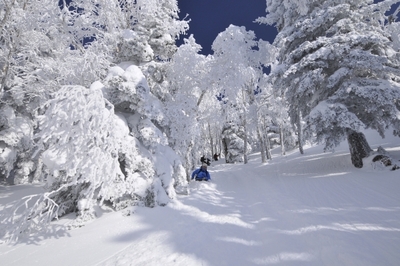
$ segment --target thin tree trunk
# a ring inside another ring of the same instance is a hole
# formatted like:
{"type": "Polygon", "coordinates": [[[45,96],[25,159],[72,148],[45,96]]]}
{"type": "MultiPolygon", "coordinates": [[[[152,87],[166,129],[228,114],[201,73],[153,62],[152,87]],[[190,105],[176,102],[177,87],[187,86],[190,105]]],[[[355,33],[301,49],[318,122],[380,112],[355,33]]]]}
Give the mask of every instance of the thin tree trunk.
{"type": "Polygon", "coordinates": [[[186,159],[184,162],[186,175],[187,182],[190,182],[191,180],[191,170],[196,165],[196,161],[193,150],[193,141],[190,141],[190,143],[188,146],[188,147],[187,151],[185,155],[186,159]]]}
{"type": "Polygon", "coordinates": [[[298,141],[300,154],[304,154],[303,145],[303,135],[301,121],[301,115],[300,110],[298,110],[297,125],[298,137],[298,141]]]}
{"type": "Polygon", "coordinates": [[[216,135],[216,149],[217,153],[219,156],[219,158],[221,158],[222,148],[222,141],[221,132],[220,134],[219,130],[217,130],[216,135]]]}
{"type": "Polygon", "coordinates": [[[286,155],[286,153],[284,143],[284,139],[283,128],[281,124],[279,128],[280,130],[280,139],[281,151],[281,155],[286,155]]]}
{"type": "Polygon", "coordinates": [[[262,163],[266,163],[266,159],[265,142],[263,136],[264,135],[260,133],[260,127],[261,126],[257,125],[257,133],[260,144],[261,154],[261,159],[262,163]]]}
{"type": "Polygon", "coordinates": [[[1,81],[0,88],[0,92],[1,92],[5,89],[8,75],[9,75],[9,63],[12,52],[10,48],[10,50],[6,60],[6,64],[4,66],[2,70],[3,74],[3,77],[1,81]]]}
{"type": "Polygon", "coordinates": [[[265,139],[266,155],[268,160],[272,160],[272,158],[270,142],[268,135],[269,134],[265,134],[265,139]]]}
{"type": "Polygon", "coordinates": [[[247,128],[245,124],[244,127],[244,135],[245,133],[244,138],[244,164],[247,164],[248,163],[247,150],[247,144],[248,146],[247,139],[247,128]]]}
{"type": "Polygon", "coordinates": [[[264,139],[265,144],[266,156],[268,160],[272,160],[271,148],[270,141],[268,135],[268,133],[266,129],[265,122],[265,117],[262,126],[262,132],[264,139]]]}
{"type": "Polygon", "coordinates": [[[244,164],[246,164],[248,163],[247,152],[247,127],[246,110],[244,106],[245,104],[245,99],[246,99],[245,95],[245,91],[246,90],[242,89],[242,93],[243,109],[242,107],[243,113],[243,117],[244,135],[244,164]]]}
{"type": "Polygon", "coordinates": [[[214,144],[213,137],[211,129],[210,123],[208,123],[208,127],[210,139],[211,151],[211,156],[215,155],[214,154],[214,144]]]}
{"type": "Polygon", "coordinates": [[[222,141],[223,147],[223,151],[225,159],[226,164],[227,163],[232,163],[229,161],[228,154],[228,144],[226,138],[223,138],[222,141]]]}
{"type": "Polygon", "coordinates": [[[218,133],[218,128],[215,133],[215,139],[216,141],[215,146],[215,150],[217,154],[220,154],[221,150],[221,148],[220,137],[218,133]]]}
{"type": "Polygon", "coordinates": [[[206,91],[204,91],[206,90],[202,91],[200,96],[197,102],[197,106],[199,106],[201,102],[202,101],[206,91]]]}

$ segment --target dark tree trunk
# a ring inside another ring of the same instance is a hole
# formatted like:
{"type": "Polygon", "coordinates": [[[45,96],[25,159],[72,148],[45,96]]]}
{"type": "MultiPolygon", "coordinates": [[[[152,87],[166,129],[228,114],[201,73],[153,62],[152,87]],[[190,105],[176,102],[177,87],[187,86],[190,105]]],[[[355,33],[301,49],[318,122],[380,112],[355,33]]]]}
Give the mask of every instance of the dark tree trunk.
{"type": "Polygon", "coordinates": [[[225,159],[226,164],[227,163],[230,163],[228,156],[228,142],[227,138],[224,137],[223,139],[222,137],[223,151],[225,159]]]}
{"type": "Polygon", "coordinates": [[[349,146],[351,157],[352,163],[355,167],[359,168],[363,168],[363,163],[362,159],[368,157],[372,151],[363,133],[354,131],[352,130],[348,130],[347,134],[347,138],[349,146]]]}
{"type": "Polygon", "coordinates": [[[301,121],[301,114],[299,110],[298,109],[297,125],[298,137],[298,141],[300,154],[304,154],[303,145],[303,135],[301,121]]]}

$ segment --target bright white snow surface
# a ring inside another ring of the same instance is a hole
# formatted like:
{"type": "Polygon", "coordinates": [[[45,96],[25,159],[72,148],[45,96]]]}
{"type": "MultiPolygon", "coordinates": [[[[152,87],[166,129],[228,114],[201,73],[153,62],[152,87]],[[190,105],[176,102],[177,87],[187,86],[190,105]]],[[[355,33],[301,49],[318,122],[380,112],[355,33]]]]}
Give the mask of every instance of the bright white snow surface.
{"type": "MultiPolygon", "coordinates": [[[[260,164],[260,154],[251,154],[249,164],[225,164],[221,161],[214,163],[209,168],[212,178],[210,183],[192,182],[190,196],[180,196],[166,207],[147,208],[135,207],[128,211],[113,212],[105,210],[99,211],[99,217],[83,227],[64,231],[62,225],[71,221],[71,216],[62,219],[53,225],[52,233],[35,237],[16,245],[0,244],[0,265],[28,265],[32,266],[63,265],[219,265],[400,265],[400,171],[379,170],[371,166],[370,159],[366,159],[364,168],[356,169],[351,164],[347,144],[343,143],[335,153],[323,153],[321,146],[306,148],[304,156],[295,151],[281,157],[277,150],[273,160],[265,164],[260,164]]],[[[40,191],[40,187],[18,185],[11,187],[0,187],[0,205],[18,199],[24,194],[40,191]]],[[[380,145],[388,150],[395,159],[400,160],[400,139],[394,137],[381,140],[373,134],[368,134],[367,138],[374,150],[380,145]]]]}

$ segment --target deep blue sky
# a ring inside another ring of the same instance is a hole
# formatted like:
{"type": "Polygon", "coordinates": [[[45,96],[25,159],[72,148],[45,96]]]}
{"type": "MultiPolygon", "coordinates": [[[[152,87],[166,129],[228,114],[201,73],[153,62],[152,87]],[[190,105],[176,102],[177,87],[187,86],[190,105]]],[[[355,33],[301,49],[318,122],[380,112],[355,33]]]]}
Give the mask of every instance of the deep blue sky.
{"type": "MultiPolygon", "coordinates": [[[[275,28],[270,26],[253,23],[256,18],[266,15],[266,0],[178,0],[178,5],[180,9],[180,17],[183,18],[188,14],[188,18],[192,20],[189,24],[190,28],[187,35],[180,38],[186,38],[193,33],[196,42],[203,46],[201,53],[206,55],[212,53],[211,46],[217,35],[224,30],[231,24],[239,26],[245,26],[247,30],[251,30],[255,32],[257,39],[262,39],[272,43],[277,33],[275,28]]],[[[390,12],[393,12],[400,5],[396,3],[390,12]]],[[[375,0],[376,3],[384,0],[375,0]]],[[[182,43],[181,39],[178,44],[182,43]]]]}
{"type": "Polygon", "coordinates": [[[182,37],[186,38],[191,34],[193,34],[196,41],[198,43],[203,47],[202,54],[212,54],[211,46],[218,34],[223,31],[231,24],[239,26],[245,26],[247,30],[251,30],[255,32],[257,39],[262,39],[272,43],[276,34],[275,28],[270,26],[253,23],[255,19],[266,14],[266,0],[178,0],[178,5],[180,9],[180,17],[183,18],[188,14],[188,18],[191,19],[189,24],[190,28],[187,35],[182,37]]]}

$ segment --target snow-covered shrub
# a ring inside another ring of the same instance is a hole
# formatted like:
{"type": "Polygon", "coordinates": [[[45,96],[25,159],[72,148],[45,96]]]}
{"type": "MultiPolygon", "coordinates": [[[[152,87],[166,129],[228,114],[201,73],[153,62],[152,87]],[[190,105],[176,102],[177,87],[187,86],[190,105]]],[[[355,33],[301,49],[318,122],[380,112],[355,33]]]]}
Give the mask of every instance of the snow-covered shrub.
{"type": "Polygon", "coordinates": [[[32,121],[29,120],[25,117],[16,113],[10,106],[5,105],[0,108],[0,176],[4,178],[8,178],[8,182],[17,184],[29,182],[29,177],[35,169],[35,166],[31,158],[32,139],[33,131],[32,121]]]}
{"type": "MultiPolygon", "coordinates": [[[[44,115],[40,117],[40,133],[36,136],[40,138],[39,147],[43,150],[42,157],[45,171],[47,175],[47,186],[53,190],[63,187],[75,186],[87,183],[84,190],[81,186],[76,192],[78,199],[84,198],[91,199],[96,197],[107,199],[113,196],[108,189],[123,181],[123,176],[118,164],[118,145],[116,119],[112,105],[104,99],[100,88],[93,86],[89,89],[79,86],[65,86],[56,93],[54,99],[47,102],[47,109],[44,115]]],[[[76,205],[76,201],[70,204],[76,205]]],[[[58,202],[56,197],[54,202],[58,202]]]]}
{"type": "Polygon", "coordinates": [[[9,176],[11,171],[12,171],[14,163],[16,160],[17,155],[15,149],[7,145],[2,141],[0,141],[0,179],[5,180],[10,177],[9,176]]]}
{"type": "MultiPolygon", "coordinates": [[[[243,159],[245,145],[244,144],[244,132],[242,127],[240,127],[233,123],[226,123],[223,128],[222,133],[222,138],[223,148],[225,155],[225,159],[227,163],[243,162],[244,158],[243,159]]],[[[247,145],[247,153],[251,152],[251,145],[247,145]]]]}

